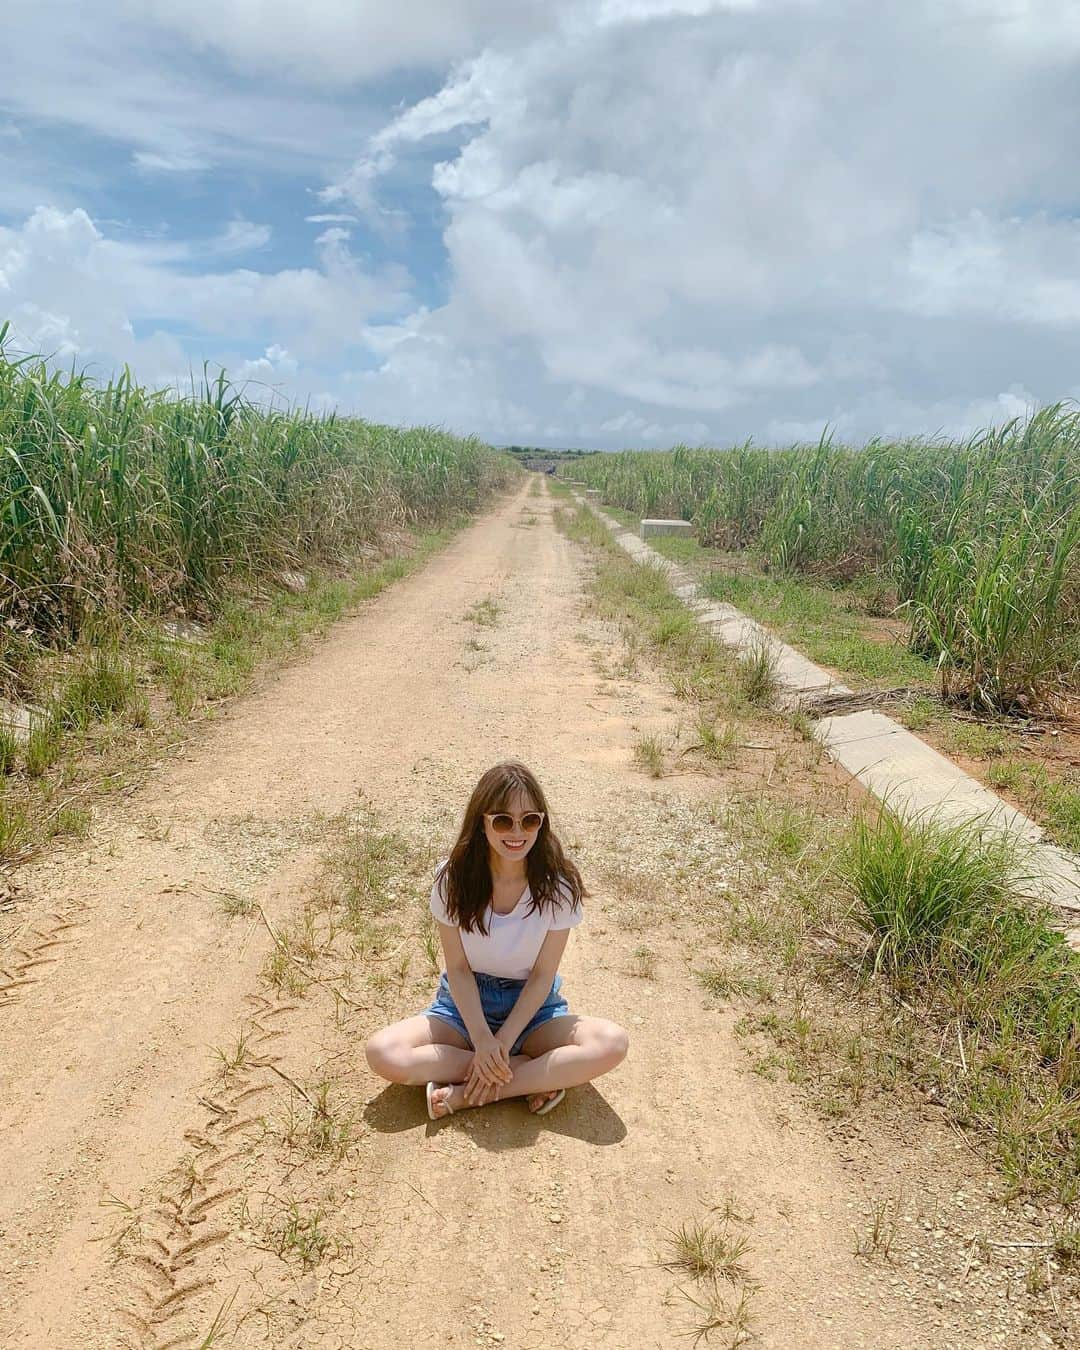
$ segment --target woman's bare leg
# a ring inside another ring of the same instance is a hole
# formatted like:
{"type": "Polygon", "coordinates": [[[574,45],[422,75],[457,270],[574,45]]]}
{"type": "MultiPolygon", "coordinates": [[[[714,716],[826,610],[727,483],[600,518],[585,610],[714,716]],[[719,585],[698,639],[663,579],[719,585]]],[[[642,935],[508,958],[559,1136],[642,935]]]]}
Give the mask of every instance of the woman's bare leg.
{"type": "MultiPolygon", "coordinates": [[[[498,1086],[496,1101],[519,1096],[532,1097],[547,1095],[556,1090],[586,1083],[616,1067],[625,1056],[628,1046],[627,1033],[616,1024],[600,1018],[565,1016],[548,1021],[532,1033],[522,1047],[527,1054],[511,1058],[512,1077],[509,1083],[498,1086]]],[[[454,1111],[482,1103],[466,1100],[461,1078],[438,1096],[440,1101],[445,1100],[454,1111]]]]}
{"type": "Polygon", "coordinates": [[[365,1056],[370,1067],[378,1075],[392,1082],[410,1085],[421,1085],[431,1081],[442,1083],[464,1083],[471,1067],[473,1052],[456,1028],[439,1018],[419,1014],[393,1024],[374,1034],[365,1045],[365,1056]]]}

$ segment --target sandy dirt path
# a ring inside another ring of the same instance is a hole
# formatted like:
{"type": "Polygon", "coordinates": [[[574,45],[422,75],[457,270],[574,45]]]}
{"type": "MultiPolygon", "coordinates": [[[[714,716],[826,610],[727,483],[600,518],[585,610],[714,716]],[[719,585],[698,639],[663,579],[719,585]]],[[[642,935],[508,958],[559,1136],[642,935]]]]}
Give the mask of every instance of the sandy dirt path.
{"type": "MultiPolygon", "coordinates": [[[[746,1279],[757,1286],[753,1344],[774,1347],[968,1347],[982,1344],[970,1326],[945,1314],[934,1329],[852,1249],[851,1226],[867,1200],[812,1116],[782,1089],[747,1073],[731,1015],[710,1009],[691,975],[696,929],[678,910],[642,938],[589,869],[633,857],[635,836],[677,839],[719,782],[690,774],[653,783],[631,765],[638,736],[670,726],[677,711],[664,683],[645,674],[598,690],[595,637],[582,616],[584,556],[552,526],[550,499],[522,490],[468,529],[426,567],[341,624],[313,654],[274,676],[127,799],[102,810],[90,840],[25,868],[20,880],[26,904],[0,963],[24,974],[0,1009],[0,1344],[15,1347],[207,1344],[207,1321],[245,1265],[225,1240],[249,1222],[234,1197],[258,1185],[263,1151],[250,1142],[267,1085],[243,1078],[225,1104],[207,1088],[212,1049],[232,1042],[243,1019],[293,1074],[319,1056],[338,1056],[362,1106],[364,1141],[335,1193],[334,1224],[355,1232],[364,1257],[303,1272],[284,1301],[234,1324],[219,1343],[337,1347],[548,1345],[624,1347],[684,1345],[687,1305],[678,1277],[656,1265],[666,1230],[727,1200],[751,1220],[746,1279]],[[298,913],[315,874],[321,817],[364,801],[391,825],[428,846],[444,841],[479,771],[509,754],[525,759],[549,788],[557,823],[596,892],[563,966],[571,1007],[618,1019],[632,1034],[626,1063],[539,1122],[511,1102],[431,1127],[419,1092],[379,1084],[361,1062],[360,1043],[385,1013],[422,1007],[422,978],[342,1029],[317,1001],[298,1009],[267,996],[258,976],[271,942],[263,923],[225,918],[222,895],[255,898],[275,928],[298,913]],[[156,1197],[168,1234],[156,1237],[147,1218],[137,1244],[108,1241],[125,1209],[156,1197]],[[217,1125],[216,1159],[180,1203],[173,1172],[217,1125]],[[158,1293],[156,1311],[140,1327],[122,1314],[136,1282],[158,1293]],[[656,963],[654,980],[632,974],[630,952],[646,938],[656,963]],[[464,621],[466,608],[489,597],[499,608],[491,628],[464,621]]],[[[263,1253],[247,1273],[280,1287],[263,1253]]]]}

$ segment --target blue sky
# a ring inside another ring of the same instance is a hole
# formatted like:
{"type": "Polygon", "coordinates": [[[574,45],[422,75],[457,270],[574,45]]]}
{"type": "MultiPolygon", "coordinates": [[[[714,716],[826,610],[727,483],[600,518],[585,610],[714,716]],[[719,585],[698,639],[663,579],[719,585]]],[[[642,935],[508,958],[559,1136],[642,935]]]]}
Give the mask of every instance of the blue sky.
{"type": "Polygon", "coordinates": [[[148,385],[184,384],[191,368],[222,365],[252,394],[399,423],[438,424],[500,442],[611,447],[815,439],[826,424],[853,443],[878,435],[964,433],[1080,392],[1080,192],[1073,152],[1080,105],[1080,9],[1064,0],[415,0],[401,7],[355,0],[190,0],[181,10],[162,0],[42,0],[5,18],[5,78],[0,93],[0,320],[11,320],[15,346],[107,374],[125,363],[148,385]]]}

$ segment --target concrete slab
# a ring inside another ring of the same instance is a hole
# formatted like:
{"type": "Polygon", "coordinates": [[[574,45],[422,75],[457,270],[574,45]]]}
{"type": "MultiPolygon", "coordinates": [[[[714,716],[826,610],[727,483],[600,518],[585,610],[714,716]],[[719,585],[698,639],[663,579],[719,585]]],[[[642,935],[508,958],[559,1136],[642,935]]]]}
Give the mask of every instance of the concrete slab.
{"type": "Polygon", "coordinates": [[[36,706],[16,704],[0,698],[0,729],[10,735],[20,744],[25,744],[29,739],[35,719],[44,716],[44,711],[36,706]]]}
{"type": "Polygon", "coordinates": [[[693,526],[691,522],[679,519],[643,518],[640,523],[640,536],[643,540],[653,536],[671,535],[680,536],[693,536],[693,526]]]}
{"type": "Polygon", "coordinates": [[[946,822],[985,821],[988,828],[1011,831],[1035,843],[1043,832],[1029,819],[893,719],[871,709],[822,719],[815,726],[815,735],[830,751],[835,759],[901,816],[917,818],[935,817],[946,822]]]}

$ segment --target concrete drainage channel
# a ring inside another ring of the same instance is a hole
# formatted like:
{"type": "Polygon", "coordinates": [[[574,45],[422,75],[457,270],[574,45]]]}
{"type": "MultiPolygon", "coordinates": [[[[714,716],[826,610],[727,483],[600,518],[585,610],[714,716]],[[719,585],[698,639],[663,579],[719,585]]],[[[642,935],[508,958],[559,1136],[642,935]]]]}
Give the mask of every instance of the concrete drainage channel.
{"type": "MultiPolygon", "coordinates": [[[[1030,847],[1030,885],[1060,911],[1062,928],[1072,948],[1080,951],[1080,858],[1046,841],[1041,827],[894,720],[878,711],[865,710],[819,718],[813,732],[837,762],[901,817],[934,817],[949,823],[980,821],[985,829],[1020,836],[1030,847]]],[[[579,503],[590,507],[631,557],[663,567],[675,594],[696,614],[698,619],[720,642],[746,653],[765,645],[775,656],[783,706],[793,710],[827,693],[846,694],[854,692],[733,606],[710,600],[684,571],[599,509],[596,490],[584,492],[570,484],[579,503]]],[[[688,531],[687,522],[642,521],[644,534],[688,531]]]]}

